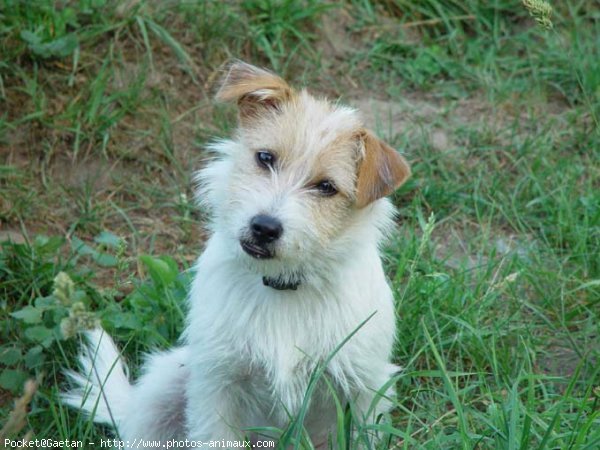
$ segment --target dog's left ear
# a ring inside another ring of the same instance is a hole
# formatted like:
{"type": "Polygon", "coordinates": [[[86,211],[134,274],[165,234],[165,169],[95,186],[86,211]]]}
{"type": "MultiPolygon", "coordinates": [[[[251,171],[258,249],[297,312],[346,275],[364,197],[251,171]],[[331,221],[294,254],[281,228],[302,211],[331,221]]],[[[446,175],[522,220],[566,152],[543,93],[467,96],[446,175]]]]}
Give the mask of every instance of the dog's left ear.
{"type": "Polygon", "coordinates": [[[357,207],[361,208],[380,198],[390,194],[404,183],[411,175],[410,167],[407,161],[391,147],[367,130],[361,130],[358,137],[362,145],[362,157],[358,167],[356,203],[357,207]]]}
{"type": "Polygon", "coordinates": [[[280,77],[273,73],[238,60],[229,65],[225,76],[221,79],[220,87],[216,95],[216,99],[222,101],[236,101],[239,109],[240,121],[245,122],[270,109],[278,109],[282,103],[290,99],[293,92],[292,88],[280,77]]]}

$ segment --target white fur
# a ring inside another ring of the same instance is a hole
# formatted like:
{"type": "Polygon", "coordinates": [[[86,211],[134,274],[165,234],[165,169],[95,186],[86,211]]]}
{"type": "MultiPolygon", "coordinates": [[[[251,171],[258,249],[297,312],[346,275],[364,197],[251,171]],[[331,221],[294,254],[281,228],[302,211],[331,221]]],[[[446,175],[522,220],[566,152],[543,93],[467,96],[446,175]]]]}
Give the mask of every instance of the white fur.
{"type": "MultiPolygon", "coordinates": [[[[95,420],[109,424],[113,419],[122,439],[236,439],[251,427],[283,427],[302,407],[311,374],[360,324],[373,315],[335,354],[324,372],[342,403],[351,403],[357,420],[372,420],[390,405],[382,396],[393,395],[393,389],[377,393],[398,369],[390,361],[395,332],[395,316],[392,293],[386,281],[377,249],[385,233],[392,226],[393,208],[386,199],[380,199],[363,208],[340,209],[330,225],[322,213],[328,209],[306,186],[320,157],[320,152],[335,136],[361,124],[353,109],[331,106],[302,93],[304,105],[288,114],[284,111],[279,125],[272,117],[254,130],[241,130],[233,140],[222,141],[212,146],[216,156],[199,175],[199,199],[212,212],[211,237],[198,261],[189,299],[189,314],[181,348],[150,356],[140,379],[130,386],[117,350],[109,337],[98,330],[89,334],[90,348],[81,355],[82,375],[70,374],[73,381],[81,388],[64,396],[68,404],[95,415],[95,420]],[[241,249],[239,240],[247,233],[250,217],[265,212],[279,217],[285,229],[273,260],[255,260],[241,249]],[[264,173],[253,166],[252,141],[268,135],[267,148],[284,145],[281,134],[288,132],[286,169],[264,173]],[[290,278],[301,276],[299,289],[281,291],[262,285],[262,275],[290,278]],[[85,387],[91,387],[86,398],[85,387]]],[[[314,393],[304,423],[314,443],[324,443],[335,429],[335,406],[325,382],[320,381],[314,393]]],[[[351,158],[328,170],[346,172],[350,181],[355,180],[351,158]]]]}

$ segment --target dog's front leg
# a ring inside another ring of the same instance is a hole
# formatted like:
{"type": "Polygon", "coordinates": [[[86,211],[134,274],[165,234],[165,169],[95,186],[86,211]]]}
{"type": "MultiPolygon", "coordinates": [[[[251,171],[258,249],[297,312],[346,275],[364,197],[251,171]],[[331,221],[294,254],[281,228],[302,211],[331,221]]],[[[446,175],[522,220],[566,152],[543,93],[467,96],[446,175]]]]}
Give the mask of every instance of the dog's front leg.
{"type": "Polygon", "coordinates": [[[190,439],[203,442],[212,441],[227,441],[242,440],[243,438],[241,411],[236,407],[235,399],[227,392],[227,388],[219,388],[211,392],[205,392],[197,396],[190,396],[187,411],[187,421],[190,439]]]}
{"type": "Polygon", "coordinates": [[[214,368],[208,371],[201,369],[192,372],[188,389],[186,413],[186,419],[188,434],[191,440],[204,442],[213,441],[220,441],[222,446],[228,447],[227,441],[237,441],[241,442],[244,438],[244,427],[248,426],[249,409],[245,399],[247,395],[239,378],[235,376],[235,371],[229,367],[229,371],[214,368]]]}

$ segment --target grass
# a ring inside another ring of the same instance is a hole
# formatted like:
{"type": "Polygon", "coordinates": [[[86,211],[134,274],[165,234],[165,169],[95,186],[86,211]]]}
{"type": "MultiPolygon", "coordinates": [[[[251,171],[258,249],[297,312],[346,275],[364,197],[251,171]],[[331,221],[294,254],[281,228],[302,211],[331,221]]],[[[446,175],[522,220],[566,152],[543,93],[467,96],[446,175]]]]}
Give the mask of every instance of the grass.
{"type": "MultiPolygon", "coordinates": [[[[593,1],[553,2],[552,28],[541,26],[519,0],[489,2],[441,0],[355,0],[339,3],[276,1],[221,2],[213,1],[40,1],[29,3],[7,0],[0,7],[0,315],[0,424],[10,436],[95,441],[112,433],[60,405],[56,395],[64,384],[61,370],[72,365],[78,342],[74,329],[99,321],[121,343],[135,373],[143,350],[169,347],[181,332],[190,264],[201,251],[203,213],[194,207],[191,175],[201,162],[203,144],[212,137],[227,135],[236,120],[232,110],[211,103],[211,86],[223,61],[233,56],[275,68],[296,83],[362,107],[374,129],[405,152],[413,166],[414,178],[393,197],[400,211],[398,232],[385,249],[385,266],[397,298],[398,330],[394,359],[405,368],[395,381],[399,395],[389,421],[363,428],[353,421],[351,411],[338,404],[339,447],[538,449],[595,449],[600,447],[600,256],[599,133],[600,91],[600,11],[593,1]],[[385,438],[377,444],[369,438],[375,428],[385,438]],[[38,382],[35,391],[23,385],[28,378],[38,382]]],[[[311,448],[297,417],[284,434],[286,444],[311,448]]]]}

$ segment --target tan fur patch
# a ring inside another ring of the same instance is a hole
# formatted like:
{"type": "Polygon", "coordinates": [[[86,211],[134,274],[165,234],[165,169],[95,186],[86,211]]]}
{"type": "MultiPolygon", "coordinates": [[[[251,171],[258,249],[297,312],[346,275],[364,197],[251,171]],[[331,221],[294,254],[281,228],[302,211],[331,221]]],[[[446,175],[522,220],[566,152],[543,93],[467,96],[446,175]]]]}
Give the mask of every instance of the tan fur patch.
{"type": "Polygon", "coordinates": [[[221,101],[237,101],[239,109],[240,119],[242,123],[269,109],[278,108],[282,102],[290,100],[293,94],[292,88],[280,77],[266,70],[255,67],[240,61],[237,61],[230,65],[226,75],[222,79],[216,98],[221,101]]]}
{"type": "Polygon", "coordinates": [[[361,130],[359,137],[363,141],[364,149],[364,153],[362,161],[359,166],[357,184],[357,206],[361,208],[376,200],[389,194],[399,187],[410,177],[411,173],[409,165],[405,159],[390,146],[375,136],[369,130],[361,130]]]}
{"type": "Polygon", "coordinates": [[[310,184],[316,184],[321,181],[328,180],[333,182],[340,194],[348,198],[354,199],[355,195],[356,177],[355,173],[356,161],[356,145],[355,134],[349,130],[336,131],[337,137],[330,142],[313,158],[311,171],[312,173],[310,184]]]}

